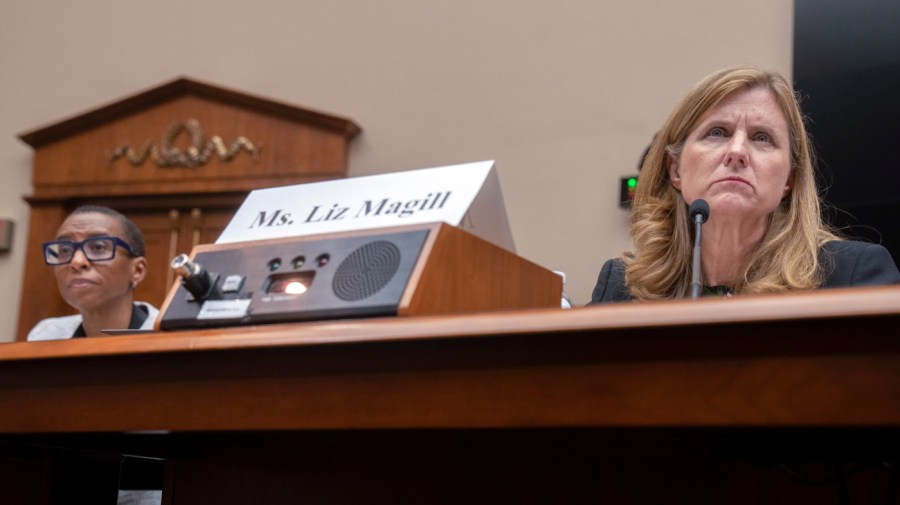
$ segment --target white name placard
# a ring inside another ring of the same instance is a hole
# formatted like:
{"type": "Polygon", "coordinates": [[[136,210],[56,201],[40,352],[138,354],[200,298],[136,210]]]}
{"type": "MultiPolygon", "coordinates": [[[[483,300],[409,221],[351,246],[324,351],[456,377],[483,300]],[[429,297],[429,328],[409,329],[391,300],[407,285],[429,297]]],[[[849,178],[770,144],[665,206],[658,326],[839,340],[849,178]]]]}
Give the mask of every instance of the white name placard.
{"type": "Polygon", "coordinates": [[[464,164],[257,190],[251,192],[215,243],[219,244],[367,229],[442,221],[464,229],[510,251],[515,251],[494,162],[484,161],[464,164]]]}

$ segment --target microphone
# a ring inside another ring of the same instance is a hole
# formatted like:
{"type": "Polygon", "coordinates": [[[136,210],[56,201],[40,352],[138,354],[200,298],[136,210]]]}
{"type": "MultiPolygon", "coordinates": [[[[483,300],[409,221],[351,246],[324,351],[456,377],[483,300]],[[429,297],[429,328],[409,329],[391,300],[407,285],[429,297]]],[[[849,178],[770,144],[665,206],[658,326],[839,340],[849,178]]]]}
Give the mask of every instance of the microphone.
{"type": "Polygon", "coordinates": [[[695,226],[695,238],[692,257],[691,299],[697,299],[701,293],[700,270],[701,270],[700,263],[701,257],[700,253],[701,243],[701,230],[702,224],[706,222],[709,217],[710,210],[709,205],[704,199],[697,199],[690,204],[689,213],[691,220],[695,226]]]}
{"type": "Polygon", "coordinates": [[[218,279],[218,275],[207,271],[205,267],[198,263],[192,262],[186,254],[180,254],[171,260],[170,266],[178,275],[182,277],[182,285],[189,291],[196,301],[201,302],[211,299],[219,299],[219,294],[216,288],[216,283],[218,279]]]}

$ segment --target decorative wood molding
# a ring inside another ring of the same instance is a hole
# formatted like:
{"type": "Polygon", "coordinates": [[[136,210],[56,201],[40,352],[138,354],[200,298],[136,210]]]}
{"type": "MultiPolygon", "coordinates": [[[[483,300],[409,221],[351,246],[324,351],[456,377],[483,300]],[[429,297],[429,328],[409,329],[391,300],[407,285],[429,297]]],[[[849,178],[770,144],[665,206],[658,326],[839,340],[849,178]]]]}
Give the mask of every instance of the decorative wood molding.
{"type": "Polygon", "coordinates": [[[62,198],[103,197],[124,194],[159,195],[241,191],[345,177],[348,163],[348,142],[361,131],[351,120],[260,98],[182,78],[54,124],[22,134],[19,138],[35,148],[34,198],[62,198]],[[129,152],[129,145],[135,162],[150,155],[155,162],[131,166],[127,163],[110,163],[110,157],[117,158],[129,152]],[[204,139],[201,127],[215,136],[211,139],[204,139]],[[157,145],[149,147],[146,139],[161,139],[157,145]],[[192,167],[191,171],[175,170],[171,167],[192,167]],[[249,151],[250,156],[235,156],[242,150],[249,151]]]}
{"type": "Polygon", "coordinates": [[[362,131],[352,120],[308,109],[302,108],[228,89],[186,77],[181,77],[172,81],[56,123],[22,133],[18,137],[35,149],[102,124],[141,112],[158,104],[185,95],[194,95],[208,100],[239,107],[272,117],[298,122],[340,134],[349,141],[362,131]]]}
{"type": "Polygon", "coordinates": [[[108,156],[111,167],[119,158],[125,158],[132,166],[139,167],[149,158],[160,168],[193,168],[205,165],[215,153],[223,163],[230,161],[241,151],[247,151],[255,161],[259,159],[260,142],[254,143],[246,137],[238,136],[228,148],[221,136],[213,135],[207,141],[199,121],[192,118],[173,123],[164,133],[158,146],[153,140],[147,140],[139,150],[134,148],[131,143],[122,144],[111,151],[108,156]],[[189,134],[191,141],[190,146],[183,150],[173,144],[184,133],[189,134]]]}

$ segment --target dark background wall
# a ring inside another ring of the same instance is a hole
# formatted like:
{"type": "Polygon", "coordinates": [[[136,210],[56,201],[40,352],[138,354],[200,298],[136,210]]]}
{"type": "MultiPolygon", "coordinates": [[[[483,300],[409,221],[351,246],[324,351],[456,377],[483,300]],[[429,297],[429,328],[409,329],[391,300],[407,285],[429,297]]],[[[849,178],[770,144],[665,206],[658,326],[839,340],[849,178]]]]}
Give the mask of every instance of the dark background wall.
{"type": "Polygon", "coordinates": [[[794,28],[794,82],[800,95],[818,157],[819,180],[827,202],[833,207],[827,211],[829,220],[847,235],[886,245],[896,261],[900,260],[900,126],[900,5],[897,0],[795,0],[794,28]]]}

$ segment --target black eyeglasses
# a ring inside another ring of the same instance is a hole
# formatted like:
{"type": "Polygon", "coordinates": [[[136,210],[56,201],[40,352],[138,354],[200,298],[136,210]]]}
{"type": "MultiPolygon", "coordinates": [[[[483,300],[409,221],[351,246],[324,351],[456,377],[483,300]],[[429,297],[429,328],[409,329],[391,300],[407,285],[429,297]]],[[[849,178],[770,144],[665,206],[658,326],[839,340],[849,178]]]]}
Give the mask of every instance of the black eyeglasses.
{"type": "Polygon", "coordinates": [[[117,246],[123,247],[131,256],[136,256],[130,245],[120,238],[111,236],[100,236],[88,238],[80,242],[65,240],[47,242],[43,244],[44,258],[46,264],[55,266],[67,264],[71,262],[76,251],[81,250],[87,259],[92,262],[99,261],[112,260],[115,256],[117,246]]]}

